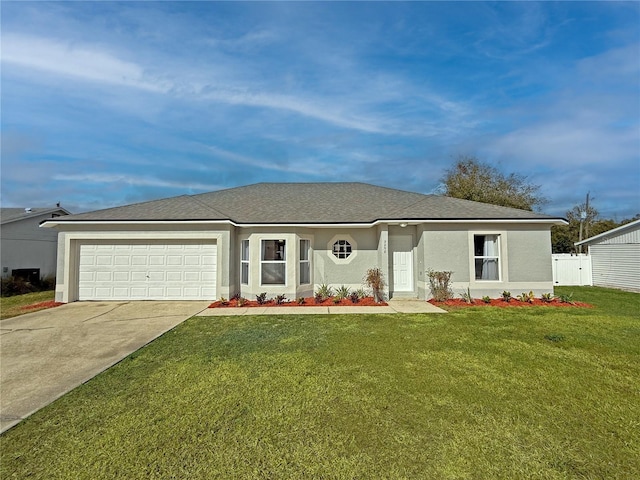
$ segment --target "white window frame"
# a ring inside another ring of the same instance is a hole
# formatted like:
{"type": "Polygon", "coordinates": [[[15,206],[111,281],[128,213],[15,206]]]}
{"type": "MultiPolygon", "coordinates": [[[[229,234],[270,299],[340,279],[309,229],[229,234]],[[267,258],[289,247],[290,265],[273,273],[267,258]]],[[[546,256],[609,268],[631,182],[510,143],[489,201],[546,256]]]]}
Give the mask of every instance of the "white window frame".
{"type": "Polygon", "coordinates": [[[342,260],[349,258],[353,252],[353,247],[349,241],[344,239],[340,239],[333,243],[332,249],[332,253],[337,259],[342,260]]]}
{"type": "Polygon", "coordinates": [[[287,241],[284,239],[264,238],[266,239],[261,239],[260,246],[260,285],[263,286],[276,287],[287,286],[287,264],[286,260],[287,254],[286,255],[287,247],[287,241]],[[284,276],[283,283],[263,283],[263,266],[266,264],[280,264],[284,265],[284,276]],[[264,248],[264,242],[283,242],[282,256],[283,258],[279,260],[263,260],[264,248]]]}
{"type": "Polygon", "coordinates": [[[474,282],[488,283],[489,282],[502,282],[503,259],[502,250],[502,233],[498,232],[472,232],[471,239],[471,263],[472,267],[470,272],[474,282]],[[497,260],[497,279],[488,279],[476,278],[476,260],[490,260],[492,259],[497,260]],[[476,243],[476,237],[486,237],[491,236],[496,237],[496,250],[495,254],[485,255],[476,255],[475,247],[476,243]]]}
{"type": "Polygon", "coordinates": [[[299,277],[299,285],[311,285],[311,240],[306,238],[299,238],[299,268],[298,273],[299,277]],[[308,282],[302,282],[302,268],[303,264],[306,264],[308,271],[308,282]],[[306,260],[302,258],[302,254],[306,249],[306,260]],[[303,244],[306,244],[306,248],[303,248],[303,244]]]}
{"type": "Polygon", "coordinates": [[[242,239],[240,246],[240,269],[241,285],[249,285],[250,281],[250,244],[249,239],[242,239]],[[246,266],[246,281],[244,281],[243,274],[244,270],[243,266],[246,266]],[[244,246],[246,243],[246,250],[245,250],[244,246]],[[246,251],[246,253],[246,259],[244,255],[246,251]]]}
{"type": "Polygon", "coordinates": [[[343,233],[333,236],[327,244],[327,251],[328,256],[334,263],[339,265],[343,264],[347,264],[353,261],[357,255],[358,251],[358,245],[354,238],[350,235],[343,233]],[[351,251],[350,255],[346,258],[339,258],[334,254],[333,249],[335,243],[341,241],[345,241],[349,243],[351,247],[351,251]]]}

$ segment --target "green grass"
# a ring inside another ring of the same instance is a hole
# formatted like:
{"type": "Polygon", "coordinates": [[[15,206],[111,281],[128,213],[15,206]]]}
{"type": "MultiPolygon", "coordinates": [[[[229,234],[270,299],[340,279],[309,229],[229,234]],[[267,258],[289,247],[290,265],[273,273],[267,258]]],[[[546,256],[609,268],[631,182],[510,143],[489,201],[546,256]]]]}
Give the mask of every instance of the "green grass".
{"type": "MultiPolygon", "coordinates": [[[[26,313],[23,309],[24,306],[47,301],[54,300],[55,291],[51,290],[52,291],[45,291],[7,297],[0,297],[0,319],[4,319],[14,317],[26,313]]],[[[39,309],[28,310],[31,312],[38,311],[39,309]]]]}
{"type": "Polygon", "coordinates": [[[301,478],[346,479],[380,478],[489,479],[640,478],[640,295],[596,288],[557,289],[596,306],[592,309],[538,307],[511,309],[481,307],[457,310],[446,315],[368,315],[224,317],[191,319],[2,435],[0,478],[187,478],[258,479],[301,478]]]}

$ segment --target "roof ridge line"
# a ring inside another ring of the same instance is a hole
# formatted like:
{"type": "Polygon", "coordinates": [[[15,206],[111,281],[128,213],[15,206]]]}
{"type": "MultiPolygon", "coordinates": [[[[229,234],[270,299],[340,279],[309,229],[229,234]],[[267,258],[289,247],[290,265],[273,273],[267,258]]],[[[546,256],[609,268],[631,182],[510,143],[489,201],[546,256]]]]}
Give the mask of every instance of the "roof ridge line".
{"type": "Polygon", "coordinates": [[[186,195],[188,198],[209,210],[223,216],[224,217],[229,220],[234,221],[229,214],[226,213],[205,203],[200,200],[195,198],[196,195],[186,195]]]}
{"type": "MultiPolygon", "coordinates": [[[[402,211],[412,207],[423,202],[433,195],[434,194],[424,194],[416,192],[406,192],[408,193],[412,193],[417,195],[421,195],[421,198],[420,198],[416,201],[408,204],[402,207],[400,207],[396,209],[389,213],[392,215],[396,214],[396,212],[401,213],[402,211]]],[[[385,188],[387,187],[383,187],[381,188],[385,188]]]]}

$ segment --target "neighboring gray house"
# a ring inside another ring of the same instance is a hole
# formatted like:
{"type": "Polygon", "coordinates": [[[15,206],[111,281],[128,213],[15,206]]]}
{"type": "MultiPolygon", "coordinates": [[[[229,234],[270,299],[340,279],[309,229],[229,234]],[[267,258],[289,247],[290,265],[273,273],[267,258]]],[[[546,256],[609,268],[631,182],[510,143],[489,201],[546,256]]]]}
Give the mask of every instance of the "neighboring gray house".
{"type": "Polygon", "coordinates": [[[589,254],[592,266],[592,278],[594,286],[609,287],[632,291],[640,292],[640,219],[576,243],[576,246],[585,245],[589,246],[589,254]]]}
{"type": "Polygon", "coordinates": [[[531,212],[434,195],[426,195],[359,183],[263,183],[196,195],[187,195],[48,220],[42,225],[59,230],[56,300],[66,302],[80,300],[165,299],[214,299],[238,293],[249,299],[264,291],[271,297],[282,293],[290,299],[311,295],[319,284],[360,288],[367,268],[380,267],[388,283],[387,296],[429,298],[427,269],[453,271],[453,286],[459,293],[469,288],[473,296],[499,296],[503,290],[540,293],[553,291],[550,226],[565,223],[562,219],[531,212]]]}
{"type": "Polygon", "coordinates": [[[39,228],[40,223],[45,220],[70,215],[66,209],[59,207],[53,208],[0,208],[0,264],[2,277],[19,276],[32,280],[37,280],[56,275],[57,233],[50,230],[39,228]]]}

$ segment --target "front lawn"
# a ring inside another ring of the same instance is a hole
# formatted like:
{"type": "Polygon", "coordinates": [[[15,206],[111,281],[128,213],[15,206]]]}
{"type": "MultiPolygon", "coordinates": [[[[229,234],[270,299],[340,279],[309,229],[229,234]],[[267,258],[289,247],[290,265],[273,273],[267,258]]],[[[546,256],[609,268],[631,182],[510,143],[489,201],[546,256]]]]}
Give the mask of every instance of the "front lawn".
{"type": "Polygon", "coordinates": [[[42,302],[48,302],[54,300],[55,292],[51,290],[49,291],[44,291],[6,297],[0,297],[0,319],[4,319],[14,317],[26,313],[41,310],[48,307],[29,309],[25,309],[25,307],[42,302]]]}
{"type": "Polygon", "coordinates": [[[362,315],[274,316],[193,318],[2,435],[0,478],[178,478],[265,479],[298,478],[361,479],[456,478],[493,479],[640,478],[640,295],[596,288],[564,288],[562,292],[574,291],[574,299],[596,305],[591,309],[535,307],[520,310],[483,307],[455,310],[446,315],[362,315]]]}

